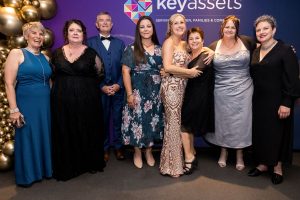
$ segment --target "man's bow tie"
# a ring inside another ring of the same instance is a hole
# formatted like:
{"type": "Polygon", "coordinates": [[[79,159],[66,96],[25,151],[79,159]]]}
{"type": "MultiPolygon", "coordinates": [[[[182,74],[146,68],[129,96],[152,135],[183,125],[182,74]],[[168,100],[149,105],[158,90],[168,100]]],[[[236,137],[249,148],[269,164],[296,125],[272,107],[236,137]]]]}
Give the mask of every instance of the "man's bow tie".
{"type": "Polygon", "coordinates": [[[111,41],[111,37],[110,36],[108,37],[101,36],[101,40],[107,40],[111,41]]]}

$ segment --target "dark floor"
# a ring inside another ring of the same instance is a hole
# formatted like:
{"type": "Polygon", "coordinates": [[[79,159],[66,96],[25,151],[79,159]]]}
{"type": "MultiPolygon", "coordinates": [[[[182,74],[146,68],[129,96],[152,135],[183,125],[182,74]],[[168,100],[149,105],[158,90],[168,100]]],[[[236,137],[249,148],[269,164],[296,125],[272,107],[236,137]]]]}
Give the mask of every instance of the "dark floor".
{"type": "MultiPolygon", "coordinates": [[[[132,162],[132,152],[128,150],[126,152],[128,158],[124,161],[118,161],[112,156],[103,173],[91,174],[85,174],[66,182],[58,182],[54,179],[46,180],[35,184],[29,188],[23,188],[15,186],[13,171],[4,172],[0,172],[0,200],[72,200],[134,200],[138,199],[145,200],[199,200],[203,199],[208,200],[212,199],[223,200],[270,200],[300,199],[300,152],[294,152],[294,163],[285,170],[284,182],[279,185],[273,185],[270,180],[268,174],[253,178],[246,175],[250,167],[248,166],[244,171],[240,172],[235,169],[235,165],[234,152],[229,152],[229,162],[226,168],[219,168],[217,164],[218,152],[212,148],[206,148],[204,149],[199,149],[197,153],[199,161],[199,168],[193,175],[176,178],[164,177],[159,174],[158,165],[151,167],[145,165],[142,169],[135,168],[132,162]]],[[[251,155],[248,151],[245,156],[247,166],[251,165],[250,160],[251,155]]],[[[154,153],[158,162],[160,151],[154,153]]]]}

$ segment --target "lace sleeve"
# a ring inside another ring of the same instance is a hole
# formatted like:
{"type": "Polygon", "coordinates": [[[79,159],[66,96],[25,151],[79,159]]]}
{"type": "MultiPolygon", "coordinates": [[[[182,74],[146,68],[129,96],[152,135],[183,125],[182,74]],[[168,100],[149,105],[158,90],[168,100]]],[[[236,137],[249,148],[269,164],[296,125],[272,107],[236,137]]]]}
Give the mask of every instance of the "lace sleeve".
{"type": "Polygon", "coordinates": [[[104,78],[104,73],[105,75],[104,70],[104,68],[102,59],[100,57],[96,56],[95,61],[95,66],[97,74],[97,76],[100,80],[101,82],[104,78]]]}

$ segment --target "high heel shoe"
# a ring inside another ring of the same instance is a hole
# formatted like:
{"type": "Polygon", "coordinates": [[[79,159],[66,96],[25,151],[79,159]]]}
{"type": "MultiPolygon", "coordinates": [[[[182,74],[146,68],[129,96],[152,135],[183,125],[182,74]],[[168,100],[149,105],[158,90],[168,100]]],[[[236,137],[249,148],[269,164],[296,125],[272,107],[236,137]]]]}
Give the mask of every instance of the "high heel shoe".
{"type": "Polygon", "coordinates": [[[226,151],[224,156],[223,154],[224,154],[222,151],[220,157],[218,161],[218,165],[222,168],[226,167],[226,165],[228,154],[227,150],[224,150],[226,151]]]}
{"type": "Polygon", "coordinates": [[[155,160],[151,151],[149,152],[148,153],[146,149],[145,155],[146,161],[148,165],[148,166],[152,167],[155,166],[155,160]]]}
{"type": "Polygon", "coordinates": [[[255,168],[251,169],[248,173],[248,176],[253,177],[259,176],[265,172],[258,169],[259,168],[255,168]]]}
{"type": "Polygon", "coordinates": [[[194,170],[198,167],[198,161],[196,157],[194,157],[193,161],[189,162],[185,162],[184,170],[184,174],[187,175],[188,175],[192,174],[194,170]],[[189,165],[191,166],[188,166],[189,165]]]}
{"type": "Polygon", "coordinates": [[[283,182],[283,176],[274,172],[273,172],[271,176],[271,180],[274,185],[275,185],[279,184],[283,182]]]}
{"type": "Polygon", "coordinates": [[[142,158],[141,155],[139,159],[137,155],[136,157],[136,153],[134,153],[133,160],[135,166],[140,169],[143,167],[143,164],[142,158]]]}
{"type": "Polygon", "coordinates": [[[242,171],[245,167],[245,164],[243,158],[243,150],[241,149],[237,149],[236,152],[236,168],[238,171],[242,171]]]}

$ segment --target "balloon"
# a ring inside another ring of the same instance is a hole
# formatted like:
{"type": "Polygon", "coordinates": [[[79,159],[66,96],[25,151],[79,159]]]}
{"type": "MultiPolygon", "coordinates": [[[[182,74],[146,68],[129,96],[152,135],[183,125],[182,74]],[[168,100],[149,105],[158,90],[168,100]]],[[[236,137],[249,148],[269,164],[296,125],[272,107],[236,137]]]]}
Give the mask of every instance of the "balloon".
{"type": "Polygon", "coordinates": [[[22,18],[28,22],[37,21],[39,21],[41,17],[39,10],[35,7],[31,5],[25,5],[27,6],[23,6],[20,12],[21,12],[21,14],[22,18]]]}
{"type": "Polygon", "coordinates": [[[0,60],[4,62],[2,63],[4,63],[7,57],[7,54],[1,51],[0,52],[0,60]]]}
{"type": "Polygon", "coordinates": [[[52,31],[50,29],[46,28],[45,31],[44,37],[43,48],[47,48],[51,47],[54,43],[54,35],[52,31]]]}
{"type": "Polygon", "coordinates": [[[0,136],[1,138],[4,134],[4,130],[0,129],[0,136]]]}
{"type": "Polygon", "coordinates": [[[51,58],[52,53],[50,49],[44,49],[40,52],[42,53],[50,58],[51,58]]]}
{"type": "Polygon", "coordinates": [[[55,0],[39,0],[40,5],[39,9],[42,17],[42,19],[49,19],[55,16],[57,9],[57,5],[55,0]]]}
{"type": "Polygon", "coordinates": [[[5,155],[6,154],[0,153],[0,170],[8,170],[12,165],[12,161],[10,157],[5,155]]]}
{"type": "Polygon", "coordinates": [[[22,33],[22,26],[23,24],[21,16],[17,9],[10,7],[0,7],[0,32],[8,36],[20,34],[22,33]]]}
{"type": "Polygon", "coordinates": [[[33,6],[37,8],[41,7],[40,6],[40,2],[37,0],[33,0],[32,3],[33,6]]]}
{"type": "Polygon", "coordinates": [[[22,5],[22,0],[3,0],[3,2],[4,6],[16,8],[20,8],[22,5]]]}
{"type": "Polygon", "coordinates": [[[11,51],[10,50],[7,45],[7,41],[5,40],[0,40],[0,54],[2,54],[9,55],[7,54],[11,51]]]}
{"type": "Polygon", "coordinates": [[[13,36],[9,37],[8,42],[8,46],[11,48],[23,48],[27,46],[27,43],[23,35],[19,35],[17,36],[13,36]]]}
{"type": "Polygon", "coordinates": [[[23,6],[28,5],[32,5],[32,4],[31,0],[23,0],[23,6]]]}
{"type": "Polygon", "coordinates": [[[12,156],[14,152],[14,142],[11,140],[10,140],[6,142],[3,147],[3,153],[8,156],[12,156]]]}
{"type": "Polygon", "coordinates": [[[6,124],[6,120],[3,119],[0,121],[0,125],[5,126],[6,124]]]}

